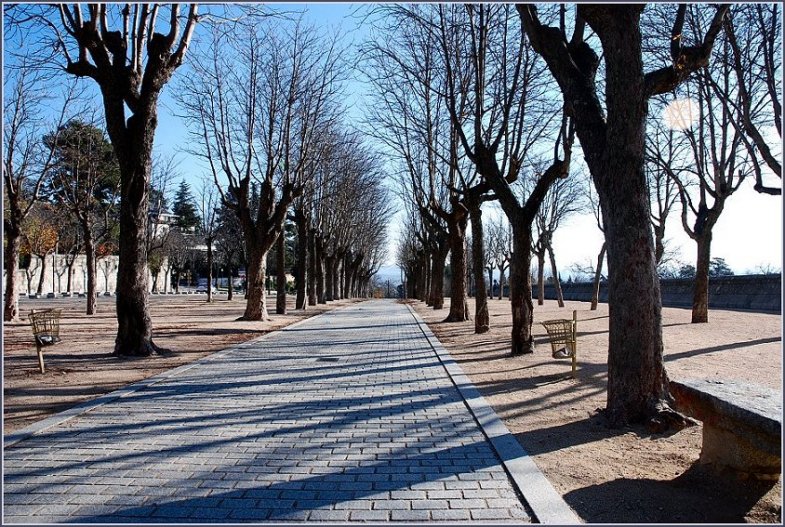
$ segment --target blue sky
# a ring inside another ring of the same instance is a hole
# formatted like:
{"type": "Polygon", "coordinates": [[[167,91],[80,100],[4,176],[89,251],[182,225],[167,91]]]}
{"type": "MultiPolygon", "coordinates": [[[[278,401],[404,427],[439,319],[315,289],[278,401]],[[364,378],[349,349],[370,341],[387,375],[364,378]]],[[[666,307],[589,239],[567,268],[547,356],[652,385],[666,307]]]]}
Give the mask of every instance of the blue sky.
{"type": "MultiPolygon", "coordinates": [[[[176,154],[180,163],[179,168],[192,188],[198,188],[201,176],[207,175],[207,171],[194,159],[183,152],[183,147],[189,140],[185,123],[177,117],[177,109],[171,95],[177,82],[170,82],[163,90],[159,112],[159,122],[155,140],[156,150],[167,155],[176,154]]],[[[356,17],[351,16],[361,6],[357,4],[341,3],[309,3],[305,4],[277,3],[269,5],[273,9],[284,12],[304,12],[304,17],[315,25],[338,29],[348,43],[356,42],[364,36],[364,30],[358,26],[356,17]]],[[[362,116],[359,100],[361,100],[362,84],[351,81],[347,85],[347,96],[345,101],[350,119],[360,120],[362,116]]],[[[185,75],[183,70],[187,70],[187,56],[185,63],[174,75],[185,75]]]]}

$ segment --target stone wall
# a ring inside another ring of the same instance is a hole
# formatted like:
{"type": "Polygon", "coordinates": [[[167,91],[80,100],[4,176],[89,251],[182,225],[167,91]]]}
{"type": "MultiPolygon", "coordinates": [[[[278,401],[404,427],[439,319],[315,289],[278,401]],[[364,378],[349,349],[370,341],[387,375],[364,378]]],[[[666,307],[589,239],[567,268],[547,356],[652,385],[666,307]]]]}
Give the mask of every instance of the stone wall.
{"type": "MultiPolygon", "coordinates": [[[[709,285],[709,308],[730,309],[741,309],[765,312],[781,312],[782,298],[781,275],[746,275],[711,278],[709,285]]],[[[692,302],[693,281],[689,279],[668,279],[661,281],[661,290],[663,305],[667,307],[680,307],[691,308],[692,302]]],[[[593,283],[575,283],[562,283],[562,289],[565,300],[591,301],[593,283]]],[[[552,285],[545,285],[545,295],[546,299],[555,299],[555,291],[552,285]]],[[[607,291],[606,282],[600,285],[600,302],[607,302],[607,291]]],[[[537,294],[535,286],[534,297],[537,294]]]]}
{"type": "MultiPolygon", "coordinates": [[[[64,255],[48,255],[42,293],[43,295],[54,292],[58,296],[62,293],[68,292],[68,270],[64,255]],[[55,265],[53,273],[53,261],[55,265]]],[[[98,292],[114,292],[116,288],[117,270],[119,256],[113,255],[99,260],[96,269],[96,288],[98,292]]],[[[18,289],[17,294],[34,294],[37,290],[41,269],[41,261],[33,256],[29,269],[19,269],[17,277],[18,289]]],[[[86,259],[85,255],[78,255],[72,268],[71,293],[85,293],[87,276],[86,259]]],[[[167,281],[164,279],[165,273],[163,270],[159,273],[158,286],[162,291],[167,281]]],[[[152,290],[152,275],[148,274],[148,281],[152,290]]],[[[5,270],[3,276],[3,286],[5,286],[5,270]]]]}

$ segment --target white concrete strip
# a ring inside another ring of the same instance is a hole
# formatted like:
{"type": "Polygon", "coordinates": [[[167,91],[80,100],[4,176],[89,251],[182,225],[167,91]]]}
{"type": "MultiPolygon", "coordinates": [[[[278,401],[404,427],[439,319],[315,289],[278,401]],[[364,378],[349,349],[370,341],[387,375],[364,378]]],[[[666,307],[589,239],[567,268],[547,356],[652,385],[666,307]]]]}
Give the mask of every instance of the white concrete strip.
{"type": "Polygon", "coordinates": [[[510,432],[492,408],[481,395],[417,312],[407,304],[409,310],[463,397],[467,405],[499,456],[510,477],[534,514],[538,523],[557,524],[578,524],[583,523],[538,468],[530,456],[510,432]]]}

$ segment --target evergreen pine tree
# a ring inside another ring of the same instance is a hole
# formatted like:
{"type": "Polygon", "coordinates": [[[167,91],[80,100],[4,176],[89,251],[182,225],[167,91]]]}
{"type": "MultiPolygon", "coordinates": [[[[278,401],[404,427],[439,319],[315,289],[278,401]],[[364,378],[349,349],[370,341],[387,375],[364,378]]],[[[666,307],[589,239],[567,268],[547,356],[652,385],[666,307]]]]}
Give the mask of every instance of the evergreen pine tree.
{"type": "Polygon", "coordinates": [[[175,195],[172,207],[172,213],[178,216],[177,225],[182,231],[189,232],[199,226],[199,219],[190,190],[189,186],[183,178],[180,183],[179,187],[175,195]]]}

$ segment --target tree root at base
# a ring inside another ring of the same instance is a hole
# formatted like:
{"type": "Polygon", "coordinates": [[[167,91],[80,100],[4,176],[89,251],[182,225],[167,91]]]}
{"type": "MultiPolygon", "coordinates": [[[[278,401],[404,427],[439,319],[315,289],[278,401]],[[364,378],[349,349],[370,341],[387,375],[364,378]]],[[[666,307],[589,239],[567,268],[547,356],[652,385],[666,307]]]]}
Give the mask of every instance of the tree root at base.
{"type": "Polygon", "coordinates": [[[650,434],[662,434],[668,432],[677,432],[685,428],[698,425],[697,421],[675,410],[666,401],[659,401],[642,414],[637,416],[631,417],[623,412],[620,408],[615,411],[605,408],[599,411],[604,417],[609,428],[621,428],[636,423],[643,423],[650,434]]]}

